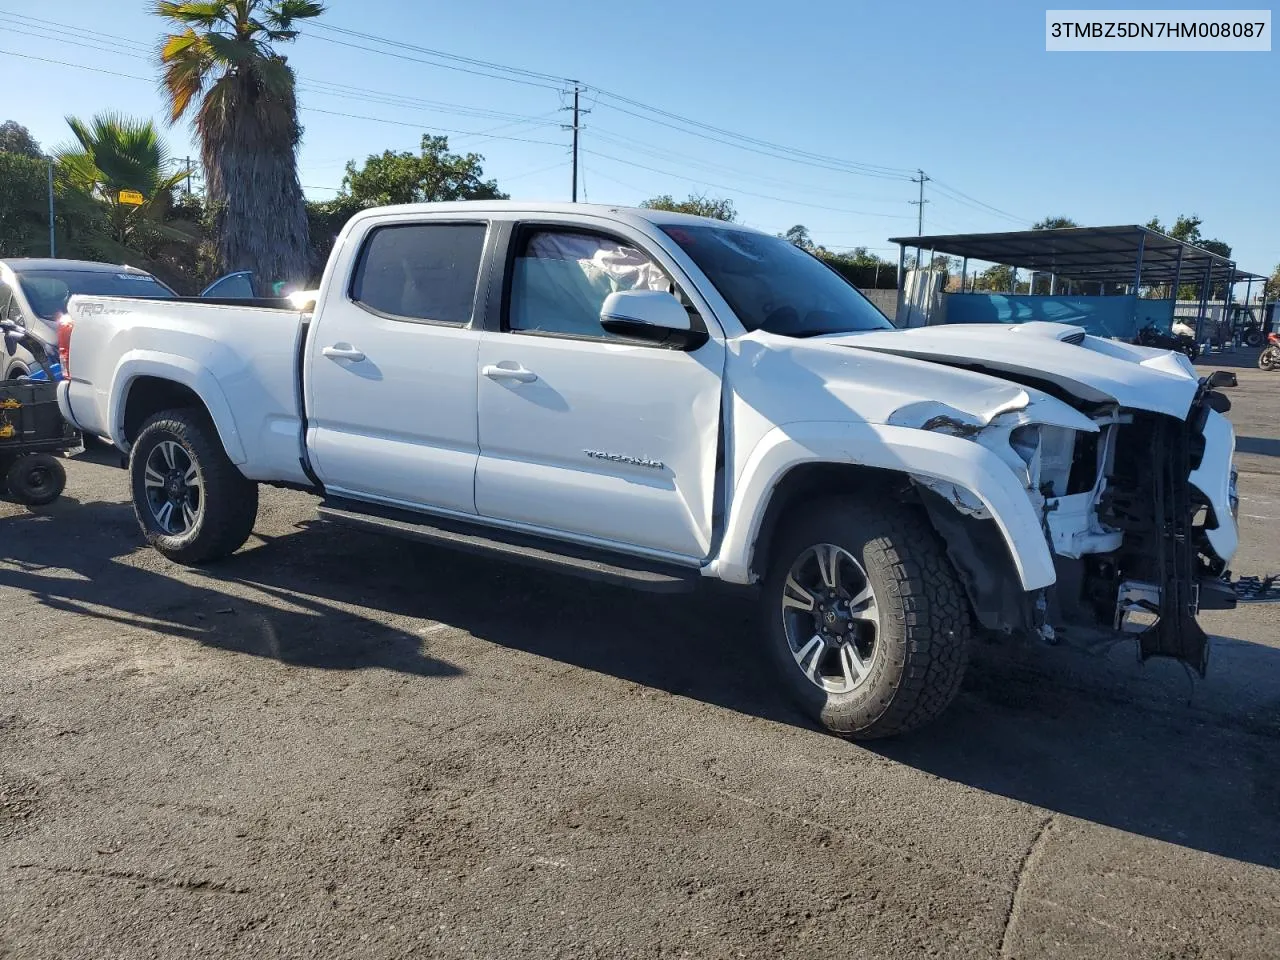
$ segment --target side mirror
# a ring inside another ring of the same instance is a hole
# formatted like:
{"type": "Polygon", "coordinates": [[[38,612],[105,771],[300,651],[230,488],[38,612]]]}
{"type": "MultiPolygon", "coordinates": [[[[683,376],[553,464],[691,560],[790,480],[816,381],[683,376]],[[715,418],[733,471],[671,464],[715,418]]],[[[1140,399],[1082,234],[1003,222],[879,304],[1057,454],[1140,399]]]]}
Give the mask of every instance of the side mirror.
{"type": "Polygon", "coordinates": [[[664,291],[642,290],[626,290],[609,294],[601,308],[600,321],[604,330],[620,336],[642,340],[684,351],[695,350],[707,342],[709,336],[703,331],[694,330],[688,313],[673,294],[664,291]]]}

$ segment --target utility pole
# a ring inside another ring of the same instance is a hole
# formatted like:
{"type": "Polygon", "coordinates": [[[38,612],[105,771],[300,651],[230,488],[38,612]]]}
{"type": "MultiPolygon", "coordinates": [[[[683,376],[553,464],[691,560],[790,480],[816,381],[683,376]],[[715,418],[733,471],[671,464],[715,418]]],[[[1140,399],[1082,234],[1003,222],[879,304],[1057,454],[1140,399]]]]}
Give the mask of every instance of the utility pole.
{"type": "Polygon", "coordinates": [[[56,258],[55,222],[54,207],[54,171],[53,167],[54,161],[51,155],[47,159],[48,183],[49,227],[49,236],[50,258],[56,258]]]}
{"type": "Polygon", "coordinates": [[[580,104],[581,86],[577,81],[573,81],[574,85],[572,107],[563,107],[564,110],[573,110],[573,125],[562,125],[562,129],[572,130],[572,186],[571,193],[572,201],[576,203],[578,199],[579,169],[579,132],[581,128],[580,116],[592,112],[588,109],[581,109],[580,104]]]}
{"type": "Polygon", "coordinates": [[[911,178],[911,182],[919,183],[919,199],[916,201],[908,201],[913,205],[918,205],[918,219],[917,236],[922,235],[923,213],[924,204],[930,202],[924,198],[924,184],[931,179],[925,175],[922,169],[917,169],[918,178],[911,178]]]}

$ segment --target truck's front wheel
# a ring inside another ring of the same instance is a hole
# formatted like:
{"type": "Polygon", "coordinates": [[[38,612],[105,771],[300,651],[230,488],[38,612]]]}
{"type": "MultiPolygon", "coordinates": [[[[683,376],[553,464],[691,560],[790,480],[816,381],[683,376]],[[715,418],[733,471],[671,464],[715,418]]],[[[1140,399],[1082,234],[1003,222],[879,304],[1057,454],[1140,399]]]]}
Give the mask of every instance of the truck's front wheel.
{"type": "Polygon", "coordinates": [[[135,514],[146,540],[162,554],[177,563],[192,565],[223,558],[238,549],[250,535],[258,511],[258,485],[244,477],[226,455],[212,423],[203,412],[192,408],[158,412],[144,423],[131,449],[129,465],[135,514]]]}
{"type": "Polygon", "coordinates": [[[967,661],[971,627],[963,592],[934,530],[922,516],[902,506],[876,506],[838,498],[813,505],[783,518],[764,592],[767,640],[788,691],[805,712],[834,733],[863,740],[902,733],[928,723],[948,706],[958,691],[967,661]]]}

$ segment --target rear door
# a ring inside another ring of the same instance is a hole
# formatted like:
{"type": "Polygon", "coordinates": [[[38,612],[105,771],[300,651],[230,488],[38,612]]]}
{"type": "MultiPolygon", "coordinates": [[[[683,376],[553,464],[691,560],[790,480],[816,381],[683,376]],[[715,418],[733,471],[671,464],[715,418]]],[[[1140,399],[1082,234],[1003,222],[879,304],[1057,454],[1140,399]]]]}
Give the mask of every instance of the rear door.
{"type": "Polygon", "coordinates": [[[375,220],[363,235],[351,238],[355,246],[349,265],[336,264],[332,283],[346,286],[325,292],[308,342],[306,404],[309,425],[308,442],[313,466],[328,490],[358,498],[467,514],[475,513],[473,480],[478,453],[476,375],[480,331],[472,325],[489,225],[481,221],[417,219],[407,221],[375,220]]]}
{"type": "Polygon", "coordinates": [[[694,353],[620,339],[602,330],[598,316],[605,297],[615,289],[669,289],[685,300],[695,325],[707,329],[701,312],[688,297],[688,280],[675,281],[678,269],[652,240],[620,226],[597,227],[526,223],[516,225],[506,263],[501,310],[491,312],[479,354],[480,457],[476,477],[476,505],[481,516],[633,552],[682,559],[702,559],[710,553],[724,354],[722,335],[712,323],[711,339],[694,353]]]}

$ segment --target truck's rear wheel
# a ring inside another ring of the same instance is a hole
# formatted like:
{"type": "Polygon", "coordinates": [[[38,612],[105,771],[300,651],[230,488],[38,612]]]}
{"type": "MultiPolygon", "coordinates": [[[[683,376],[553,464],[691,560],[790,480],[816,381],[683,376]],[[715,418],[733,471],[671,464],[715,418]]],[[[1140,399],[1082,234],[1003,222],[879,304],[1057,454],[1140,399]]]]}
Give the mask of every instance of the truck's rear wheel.
{"type": "Polygon", "coordinates": [[[924,518],[905,507],[864,504],[836,498],[807,507],[783,519],[763,597],[768,644],[789,694],[808,715],[836,734],[862,739],[892,736],[918,727],[934,719],[950,704],[960,686],[967,661],[971,627],[963,592],[936,534],[924,518]]]}
{"type": "Polygon", "coordinates": [[[131,450],[129,465],[135,514],[146,540],[167,558],[179,563],[194,565],[226,557],[240,547],[249,537],[258,511],[258,485],[244,477],[226,455],[212,423],[202,411],[192,409],[164,410],[145,421],[131,450]]]}

